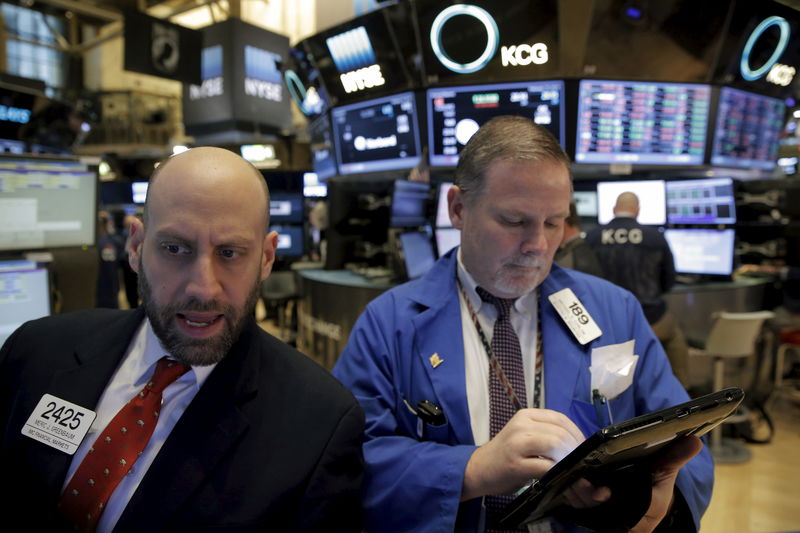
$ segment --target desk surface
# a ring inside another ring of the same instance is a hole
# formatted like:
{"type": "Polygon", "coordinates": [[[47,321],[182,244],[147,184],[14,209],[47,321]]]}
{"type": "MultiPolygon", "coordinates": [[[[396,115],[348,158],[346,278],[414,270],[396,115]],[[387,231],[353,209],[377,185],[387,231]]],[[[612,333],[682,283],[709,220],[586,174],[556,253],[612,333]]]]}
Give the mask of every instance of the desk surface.
{"type": "Polygon", "coordinates": [[[738,289],[753,287],[770,284],[774,282],[774,278],[762,277],[750,277],[742,276],[730,281],[717,281],[694,283],[678,283],[668,292],[673,293],[691,293],[703,291],[716,291],[738,289]]]}
{"type": "Polygon", "coordinates": [[[308,280],[342,286],[382,290],[386,290],[397,285],[393,281],[383,281],[372,280],[348,270],[298,269],[297,274],[303,278],[308,280]]]}

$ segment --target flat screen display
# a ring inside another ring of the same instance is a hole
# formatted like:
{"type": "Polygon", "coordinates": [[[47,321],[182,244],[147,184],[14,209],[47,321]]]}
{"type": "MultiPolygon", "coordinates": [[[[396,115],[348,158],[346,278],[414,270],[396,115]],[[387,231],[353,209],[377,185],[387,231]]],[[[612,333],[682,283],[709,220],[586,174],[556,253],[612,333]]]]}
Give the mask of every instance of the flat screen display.
{"type": "Polygon", "coordinates": [[[736,220],[734,191],[732,178],[717,178],[695,179],[666,182],[667,216],[669,224],[734,224],[736,220]]]}
{"type": "Polygon", "coordinates": [[[320,180],[326,180],[336,175],[338,171],[336,164],[336,159],[333,138],[329,119],[327,115],[322,115],[312,122],[311,122],[308,129],[312,162],[312,168],[320,180]]]}
{"type": "Polygon", "coordinates": [[[278,244],[276,250],[276,257],[301,257],[304,253],[304,234],[302,225],[276,225],[270,227],[270,231],[278,231],[278,244]]]}
{"type": "Polygon", "coordinates": [[[430,162],[431,166],[455,166],[458,162],[459,154],[471,136],[488,120],[498,115],[519,115],[524,116],[545,127],[564,145],[564,83],[560,81],[538,81],[437,88],[427,90],[428,131],[430,162]]]}
{"type": "Polygon", "coordinates": [[[575,203],[578,216],[585,217],[598,217],[598,195],[596,191],[573,191],[573,200],[575,203]]]}
{"type": "Polygon", "coordinates": [[[443,228],[452,226],[452,225],[449,215],[447,196],[449,189],[453,186],[453,182],[441,182],[439,185],[437,197],[437,208],[435,218],[435,226],[443,228]]]}
{"type": "Polygon", "coordinates": [[[10,157],[0,159],[0,250],[21,250],[93,245],[95,241],[95,232],[98,195],[96,172],[90,171],[86,165],[76,160],[58,160],[10,157]]]}
{"type": "Polygon", "coordinates": [[[428,222],[427,218],[429,195],[429,184],[424,182],[416,182],[404,180],[394,180],[390,210],[390,227],[412,227],[426,225],[428,222]]]}
{"type": "Polygon", "coordinates": [[[769,170],[775,168],[778,149],[778,141],[783,124],[786,106],[781,100],[726,87],[720,90],[711,160],[712,165],[769,170]]]}
{"type": "Polygon", "coordinates": [[[138,181],[140,182],[133,182],[131,185],[131,190],[133,203],[140,204],[144,204],[146,200],[147,190],[148,190],[149,182],[138,181]]]}
{"type": "Polygon", "coordinates": [[[717,275],[727,276],[733,272],[733,264],[735,237],[735,229],[718,230],[696,229],[667,229],[664,234],[672,251],[676,272],[684,274],[717,275]]]}
{"type": "Polygon", "coordinates": [[[50,298],[48,276],[46,268],[37,268],[35,263],[28,261],[0,261],[0,347],[9,336],[24,322],[50,315],[50,298]]]}
{"type": "Polygon", "coordinates": [[[342,175],[358,173],[384,171],[411,168],[417,165],[421,154],[416,107],[413,93],[407,92],[391,96],[371,100],[332,109],[332,118],[339,171],[342,175]]]}
{"type": "Polygon", "coordinates": [[[704,159],[711,90],[710,85],[628,81],[582,80],[579,85],[578,117],[575,162],[580,163],[610,164],[615,163],[679,165],[701,165],[704,159]]]}
{"type": "Polygon", "coordinates": [[[282,224],[291,223],[301,224],[304,222],[303,205],[303,195],[300,193],[275,192],[270,194],[270,223],[282,224]]]}
{"type": "Polygon", "coordinates": [[[428,234],[424,232],[409,232],[400,234],[399,238],[401,244],[404,263],[406,273],[409,279],[416,279],[424,275],[431,267],[435,262],[434,250],[428,234]]]}
{"type": "Polygon", "coordinates": [[[597,186],[598,224],[606,224],[614,218],[613,209],[620,194],[624,192],[633,192],[639,199],[640,210],[637,220],[640,224],[651,225],[664,225],[666,221],[665,184],[663,180],[649,180],[645,181],[613,181],[599,182],[597,186]]]}
{"type": "Polygon", "coordinates": [[[304,197],[319,198],[327,197],[327,184],[321,181],[316,173],[312,172],[305,172],[303,175],[303,193],[304,197]]]}
{"type": "Polygon", "coordinates": [[[447,228],[439,228],[435,229],[435,237],[437,249],[437,253],[440,258],[453,248],[460,245],[460,230],[453,227],[447,228]]]}

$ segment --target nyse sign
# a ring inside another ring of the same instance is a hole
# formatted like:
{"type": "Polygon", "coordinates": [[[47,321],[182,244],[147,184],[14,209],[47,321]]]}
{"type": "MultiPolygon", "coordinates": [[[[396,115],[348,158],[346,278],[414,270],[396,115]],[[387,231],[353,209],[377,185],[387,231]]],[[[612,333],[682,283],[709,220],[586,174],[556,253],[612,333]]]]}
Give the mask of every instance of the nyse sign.
{"type": "Polygon", "coordinates": [[[526,66],[532,63],[539,65],[546,63],[549,58],[546,44],[542,43],[536,43],[532,45],[523,44],[501,47],[501,59],[503,67],[512,66],[526,66]]]}
{"type": "Polygon", "coordinates": [[[370,66],[362,68],[349,72],[340,75],[341,82],[346,92],[350,93],[368,88],[371,88],[383,85],[385,81],[379,65],[375,64],[370,66]]]}

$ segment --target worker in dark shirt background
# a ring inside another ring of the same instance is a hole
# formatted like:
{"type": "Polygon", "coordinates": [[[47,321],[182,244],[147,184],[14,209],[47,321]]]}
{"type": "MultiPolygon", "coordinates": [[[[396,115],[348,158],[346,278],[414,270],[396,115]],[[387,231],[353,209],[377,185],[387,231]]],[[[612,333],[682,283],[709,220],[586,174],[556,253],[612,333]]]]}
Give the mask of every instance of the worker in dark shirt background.
{"type": "Polygon", "coordinates": [[[576,205],[574,201],[570,203],[570,215],[565,219],[564,234],[560,245],[553,259],[561,266],[573,269],[603,278],[603,270],[592,248],[583,237],[580,227],[580,218],[577,213],[576,205]]]}
{"type": "Polygon", "coordinates": [[[639,199],[633,192],[623,192],[617,199],[614,209],[614,217],[607,225],[594,228],[587,234],[586,240],[595,252],[606,279],[632,292],[641,304],[647,319],[666,351],[675,375],[686,388],[689,384],[688,375],[688,344],[678,324],[668,309],[663,294],[669,291],[675,282],[675,271],[672,253],[663,234],[656,228],[642,225],[637,222],[639,211],[639,199]]]}

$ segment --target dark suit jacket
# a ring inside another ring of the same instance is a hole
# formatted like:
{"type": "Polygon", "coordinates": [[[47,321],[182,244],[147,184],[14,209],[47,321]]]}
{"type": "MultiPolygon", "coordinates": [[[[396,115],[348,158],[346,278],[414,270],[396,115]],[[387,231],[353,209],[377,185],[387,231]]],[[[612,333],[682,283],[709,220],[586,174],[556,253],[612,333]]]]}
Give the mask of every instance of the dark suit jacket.
{"type": "MultiPolygon", "coordinates": [[[[118,521],[115,532],[175,531],[359,531],[360,524],[361,445],[364,414],[349,392],[324,369],[260,329],[251,319],[229,354],[218,364],[174,428],[118,521]]],[[[3,431],[0,452],[0,474],[7,489],[0,503],[3,516],[26,516],[42,530],[59,531],[54,510],[72,457],[20,434],[22,427],[45,392],[93,410],[144,316],[143,311],[94,310],[51,317],[27,323],[10,337],[0,352],[0,425],[3,431]]]]}

